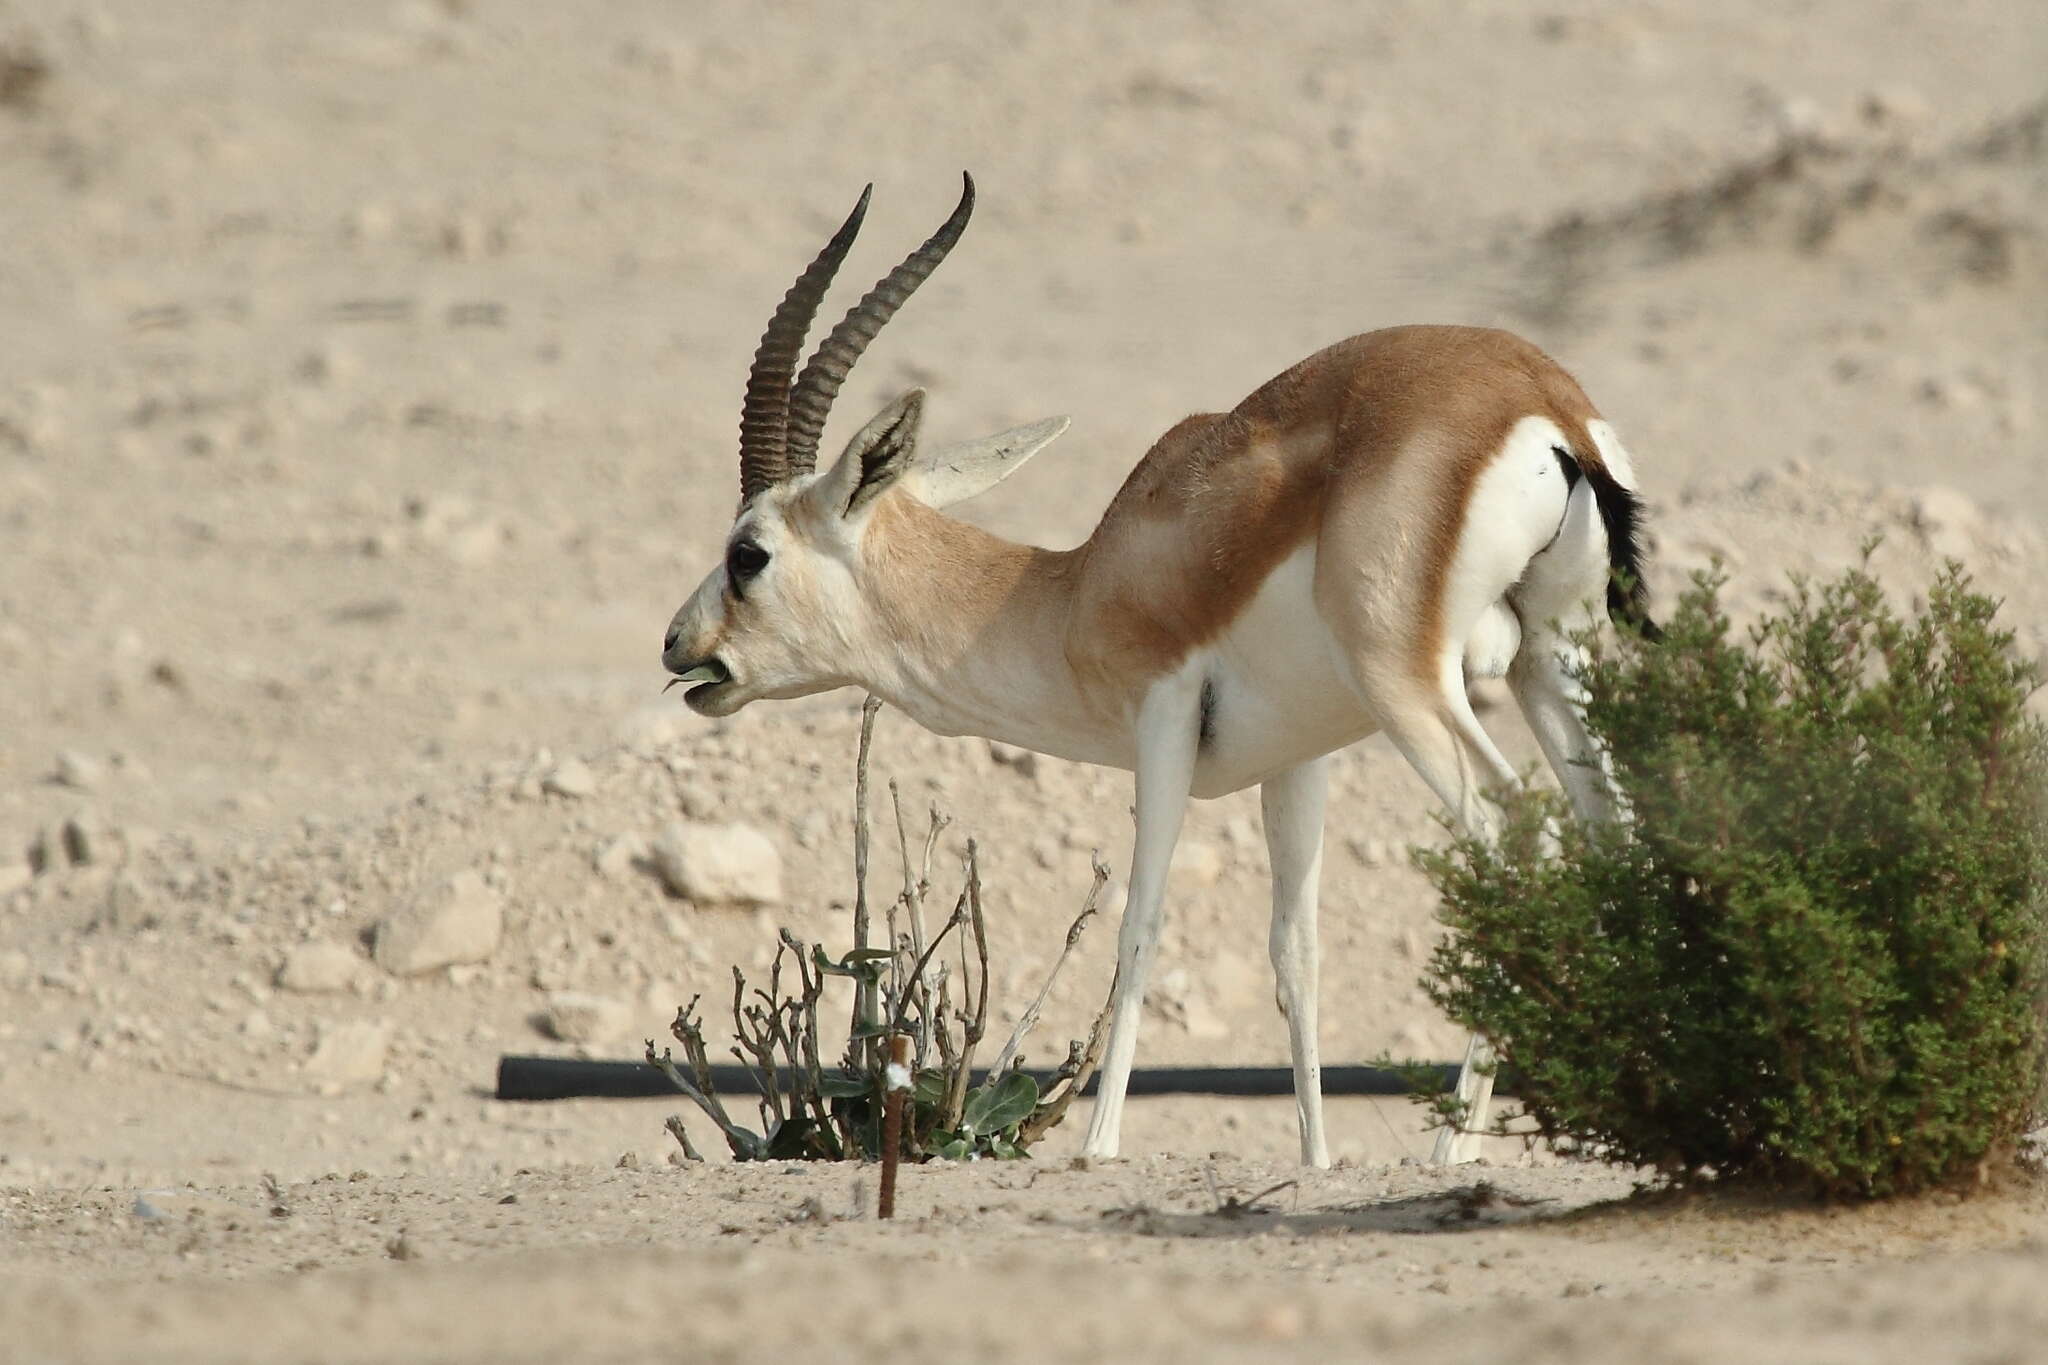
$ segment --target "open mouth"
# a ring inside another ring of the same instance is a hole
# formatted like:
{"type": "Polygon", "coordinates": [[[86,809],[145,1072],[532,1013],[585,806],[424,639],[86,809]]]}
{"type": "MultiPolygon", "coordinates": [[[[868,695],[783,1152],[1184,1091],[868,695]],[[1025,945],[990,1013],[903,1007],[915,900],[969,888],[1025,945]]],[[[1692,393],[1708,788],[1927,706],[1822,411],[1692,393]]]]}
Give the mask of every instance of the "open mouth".
{"type": "Polygon", "coordinates": [[[663,691],[680,684],[690,685],[684,697],[687,703],[694,704],[714,689],[731,681],[730,671],[720,660],[713,658],[695,665],[672,678],[663,691]]]}

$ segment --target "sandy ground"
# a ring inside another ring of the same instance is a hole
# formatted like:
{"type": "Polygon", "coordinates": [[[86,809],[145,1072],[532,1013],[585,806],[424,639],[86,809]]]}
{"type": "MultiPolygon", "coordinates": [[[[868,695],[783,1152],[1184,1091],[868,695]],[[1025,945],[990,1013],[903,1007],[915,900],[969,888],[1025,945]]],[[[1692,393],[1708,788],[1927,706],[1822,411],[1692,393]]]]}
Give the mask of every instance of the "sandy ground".
{"type": "MultiPolygon", "coordinates": [[[[702,723],[659,695],[659,634],[727,529],[739,386],[766,311],[867,180],[878,196],[849,278],[869,279],[937,222],[970,167],[983,197],[968,238],[847,385],[828,444],[906,383],[927,385],[938,439],[1068,411],[1074,430],[969,516],[1006,535],[1071,545],[1154,435],[1189,411],[1222,407],[1311,349],[1363,328],[1412,319],[1507,324],[1563,358],[1628,438],[1654,506],[1659,595],[1718,557],[1739,610],[1767,604],[1788,571],[1831,572],[1879,532],[1878,573],[1906,598],[1953,552],[2001,597],[2024,650],[2047,655],[2048,19],[2031,3],[1291,6],[868,6],[92,3],[0,4],[0,987],[0,1359],[736,1359],[924,1344],[987,1357],[1175,1358],[2021,1360],[2047,1354],[2043,1196],[2031,1189],[1869,1211],[1624,1203],[1632,1178],[1497,1146],[1485,1167],[1439,1173],[1406,1105],[1334,1104],[1335,1172],[1295,1171],[1291,1103],[1179,1099],[1136,1104],[1122,1162],[1075,1169],[1073,1123],[1031,1164],[912,1171],[896,1226],[856,1216],[859,1172],[670,1165],[660,1103],[497,1104],[487,1094],[501,1052],[635,1053],[682,1001],[766,960],[778,924],[837,945],[845,938],[855,697],[834,695],[702,723]],[[619,854],[681,816],[759,823],[782,847],[787,905],[744,912],[680,901],[619,854]],[[401,979],[371,962],[366,935],[465,871],[504,909],[485,960],[401,979]],[[599,1031],[568,1045],[537,1026],[562,990],[603,997],[599,1031]],[[316,944],[326,978],[279,975],[316,944]]],[[[984,846],[1000,1022],[1022,1009],[1087,884],[1089,852],[1128,856],[1128,778],[1047,760],[1030,771],[884,716],[876,766],[984,846]]],[[[1416,988],[1432,907],[1402,848],[1441,836],[1422,785],[1376,740],[1337,760],[1325,892],[1325,1059],[1454,1055],[1461,1040],[1416,988]]],[[[1275,1064],[1286,1052],[1264,961],[1265,865],[1253,796],[1193,811],[1141,1060],[1275,1064]]],[[[1107,983],[1112,934],[1097,930],[1050,1001],[1045,1048],[1080,1031],[1107,983]]],[[[1482,692],[1486,720],[1518,762],[1534,758],[1520,723],[1482,692]]]]}

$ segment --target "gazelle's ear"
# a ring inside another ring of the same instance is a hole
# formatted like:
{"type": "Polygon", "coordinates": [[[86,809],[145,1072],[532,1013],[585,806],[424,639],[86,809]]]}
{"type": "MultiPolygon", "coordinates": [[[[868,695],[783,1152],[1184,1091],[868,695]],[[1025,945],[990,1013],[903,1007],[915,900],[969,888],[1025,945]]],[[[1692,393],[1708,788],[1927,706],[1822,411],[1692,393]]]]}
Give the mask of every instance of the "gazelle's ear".
{"type": "Polygon", "coordinates": [[[848,517],[862,508],[909,470],[921,423],[925,390],[912,389],[888,405],[851,440],[836,465],[817,485],[828,506],[848,517]]]}
{"type": "Polygon", "coordinates": [[[931,507],[942,508],[985,492],[1010,475],[1069,427],[1071,419],[1063,415],[1027,424],[972,441],[947,446],[926,457],[919,457],[904,486],[931,507]]]}

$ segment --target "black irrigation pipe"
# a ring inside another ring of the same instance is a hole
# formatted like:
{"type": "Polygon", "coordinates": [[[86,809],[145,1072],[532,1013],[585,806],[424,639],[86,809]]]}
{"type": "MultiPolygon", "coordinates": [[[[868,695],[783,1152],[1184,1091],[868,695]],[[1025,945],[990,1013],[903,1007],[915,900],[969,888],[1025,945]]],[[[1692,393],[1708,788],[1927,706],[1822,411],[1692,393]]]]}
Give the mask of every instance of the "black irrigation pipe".
{"type": "MultiPolygon", "coordinates": [[[[618,1098],[675,1098],[679,1093],[664,1075],[643,1061],[599,1061],[560,1057],[505,1054],[499,1061],[496,1096],[499,1100],[538,1101],[585,1097],[618,1098]]],[[[1129,1095],[1191,1094],[1242,1096],[1289,1096],[1295,1091],[1291,1069],[1283,1067],[1136,1068],[1130,1075],[1129,1095]]],[[[1369,1066],[1346,1065],[1323,1068],[1322,1091],[1327,1096],[1405,1096],[1413,1092],[1411,1075],[1424,1080],[1433,1072],[1437,1089],[1448,1091],[1455,1087],[1458,1068],[1455,1064],[1420,1064],[1413,1073],[1369,1066]]],[[[713,1085],[726,1095],[739,1096],[756,1092],[751,1069],[725,1063],[711,1067],[713,1085]]],[[[1503,1075],[1496,1084],[1497,1093],[1513,1095],[1512,1075],[1503,1075]]],[[[972,1082],[979,1084],[987,1072],[977,1069],[972,1082]]]]}

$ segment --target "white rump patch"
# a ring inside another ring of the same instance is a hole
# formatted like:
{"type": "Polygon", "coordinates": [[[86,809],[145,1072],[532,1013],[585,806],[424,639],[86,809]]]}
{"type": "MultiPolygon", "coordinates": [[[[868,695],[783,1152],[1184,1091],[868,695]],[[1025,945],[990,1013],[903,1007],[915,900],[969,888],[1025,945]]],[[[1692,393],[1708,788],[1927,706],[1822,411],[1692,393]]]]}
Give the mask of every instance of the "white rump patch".
{"type": "Polygon", "coordinates": [[[1621,486],[1632,491],[1638,487],[1631,457],[1611,425],[1604,420],[1597,419],[1587,424],[1588,433],[1595,446],[1601,462],[1621,486]]]}
{"type": "Polygon", "coordinates": [[[1545,417],[1527,416],[1517,423],[1475,483],[1446,583],[1443,603],[1447,672],[1461,666],[1471,676],[1495,677],[1504,674],[1520,643],[1520,622],[1505,601],[1536,556],[1556,537],[1567,507],[1567,488],[1554,448],[1568,445],[1561,430],[1545,417]]]}

